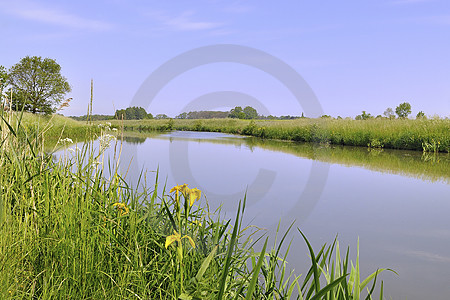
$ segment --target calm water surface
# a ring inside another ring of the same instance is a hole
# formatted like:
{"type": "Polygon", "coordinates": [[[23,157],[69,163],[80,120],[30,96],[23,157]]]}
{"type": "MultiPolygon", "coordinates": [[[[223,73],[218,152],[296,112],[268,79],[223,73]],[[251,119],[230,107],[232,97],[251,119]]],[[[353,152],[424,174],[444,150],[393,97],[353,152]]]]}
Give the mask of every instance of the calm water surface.
{"type": "MultiPolygon", "coordinates": [[[[155,170],[159,169],[160,188],[166,182],[168,189],[176,184],[186,183],[191,187],[197,187],[203,191],[213,209],[222,205],[222,213],[231,219],[235,214],[238,203],[247,191],[247,204],[244,222],[264,228],[273,237],[279,222],[282,232],[296,219],[296,224],[306,235],[317,252],[323,243],[331,243],[337,234],[343,250],[349,244],[352,259],[356,259],[356,245],[359,236],[362,275],[366,276],[378,268],[387,267],[395,270],[398,275],[386,272],[381,276],[385,283],[385,297],[389,299],[450,299],[450,158],[448,154],[434,155],[425,155],[419,152],[378,150],[268,141],[215,133],[183,132],[173,132],[149,137],[139,135],[126,137],[122,147],[121,168],[124,173],[128,169],[127,179],[135,184],[141,169],[147,170],[147,183],[151,186],[155,181],[155,170]]],[[[307,272],[308,254],[304,241],[295,229],[290,236],[293,240],[288,260],[291,268],[295,268],[297,274],[307,272]]]]}

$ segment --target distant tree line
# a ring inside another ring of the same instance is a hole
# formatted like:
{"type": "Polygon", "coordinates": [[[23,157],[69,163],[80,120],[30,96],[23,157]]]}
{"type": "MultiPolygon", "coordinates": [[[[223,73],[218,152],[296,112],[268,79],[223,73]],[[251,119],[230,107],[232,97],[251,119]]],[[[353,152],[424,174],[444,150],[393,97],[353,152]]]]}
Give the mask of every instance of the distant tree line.
{"type": "Polygon", "coordinates": [[[229,112],[223,111],[192,111],[188,113],[184,112],[176,116],[177,119],[202,119],[223,118],[227,118],[229,114],[229,112]]]}
{"type": "MultiPolygon", "coordinates": [[[[105,115],[95,114],[89,116],[89,120],[93,121],[97,121],[110,120],[114,119],[114,116],[110,115],[105,115]]],[[[87,115],[82,115],[84,116],[71,116],[70,118],[74,119],[78,121],[86,121],[88,120],[87,115]]]]}
{"type": "MultiPolygon", "coordinates": [[[[145,109],[141,107],[127,107],[129,108],[116,110],[114,115],[103,115],[95,114],[89,116],[89,120],[95,121],[110,120],[115,119],[122,120],[122,118],[125,120],[134,120],[149,119],[153,119],[153,115],[151,113],[147,113],[145,109]]],[[[86,121],[88,118],[87,114],[83,116],[70,116],[74,119],[80,121],[86,121]]]]}
{"type": "MultiPolygon", "coordinates": [[[[385,110],[383,114],[385,118],[391,119],[395,119],[397,114],[398,119],[404,119],[408,117],[411,113],[411,107],[410,103],[406,102],[404,102],[400,104],[395,108],[395,112],[392,108],[389,107],[385,110]]],[[[367,111],[362,111],[361,115],[356,115],[355,120],[366,120],[374,118],[371,114],[366,112],[367,111]]],[[[419,111],[416,116],[416,119],[423,119],[427,117],[423,111],[419,111]]],[[[383,118],[383,116],[377,114],[376,118],[383,118]]]]}
{"type": "Polygon", "coordinates": [[[147,113],[145,109],[141,107],[137,107],[133,106],[134,107],[129,107],[125,109],[116,110],[114,117],[115,118],[120,120],[122,119],[131,120],[152,119],[153,119],[153,115],[151,113],[147,113]]]}
{"type": "MultiPolygon", "coordinates": [[[[290,120],[302,118],[306,118],[303,113],[299,116],[286,115],[277,117],[272,115],[267,116],[259,115],[256,109],[250,106],[243,108],[241,106],[237,106],[229,111],[194,111],[181,113],[174,118],[179,119],[201,119],[224,118],[246,119],[250,120],[254,119],[267,120],[290,120]]],[[[145,109],[141,107],[127,107],[129,108],[116,110],[114,116],[106,115],[91,115],[89,119],[94,121],[116,119],[132,120],[151,119],[170,119],[170,117],[165,114],[158,114],[154,116],[150,113],[147,113],[145,109]]],[[[411,113],[411,106],[407,101],[398,105],[395,109],[387,108],[382,115],[377,115],[376,117],[365,111],[355,117],[355,120],[366,120],[376,118],[386,118],[390,119],[401,118],[407,118],[411,113]]],[[[426,118],[424,112],[420,111],[416,116],[417,119],[426,118]]],[[[82,116],[78,117],[71,117],[77,120],[83,121],[87,121],[87,116],[82,116]]],[[[329,115],[323,115],[320,118],[324,119],[329,118],[333,118],[329,115]]],[[[343,119],[339,115],[336,119],[343,119]]]]}

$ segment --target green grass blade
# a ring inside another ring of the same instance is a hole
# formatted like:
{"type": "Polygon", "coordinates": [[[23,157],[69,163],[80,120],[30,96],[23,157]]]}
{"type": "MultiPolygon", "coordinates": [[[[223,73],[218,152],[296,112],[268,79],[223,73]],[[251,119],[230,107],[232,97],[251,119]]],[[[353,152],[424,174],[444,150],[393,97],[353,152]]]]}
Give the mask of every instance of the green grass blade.
{"type": "Polygon", "coordinates": [[[346,277],[349,274],[345,274],[329,284],[315,294],[310,300],[317,300],[319,299],[334,288],[334,287],[338,285],[343,281],[345,281],[346,277]]]}
{"type": "Polygon", "coordinates": [[[258,278],[259,272],[263,263],[266,249],[268,238],[266,238],[263,248],[261,252],[256,266],[253,271],[252,279],[251,280],[247,291],[246,300],[252,299],[254,289],[255,289],[258,278]]]}
{"type": "Polygon", "coordinates": [[[317,261],[316,261],[314,252],[312,247],[306,237],[300,229],[298,229],[298,230],[304,239],[307,244],[308,248],[310,253],[313,271],[314,277],[314,285],[316,293],[317,294],[320,290],[320,273],[317,266],[317,261]]]}
{"type": "Polygon", "coordinates": [[[233,230],[229,245],[228,246],[228,250],[225,262],[223,269],[223,272],[222,277],[220,281],[219,291],[217,299],[222,300],[223,298],[225,286],[230,266],[236,240],[238,231],[239,224],[239,217],[241,209],[241,202],[239,202],[237,213],[233,230]]]}
{"type": "Polygon", "coordinates": [[[177,227],[174,219],[165,200],[164,199],[163,197],[162,199],[162,203],[163,201],[164,206],[169,217],[171,223],[175,231],[176,229],[177,231],[177,227]]]}

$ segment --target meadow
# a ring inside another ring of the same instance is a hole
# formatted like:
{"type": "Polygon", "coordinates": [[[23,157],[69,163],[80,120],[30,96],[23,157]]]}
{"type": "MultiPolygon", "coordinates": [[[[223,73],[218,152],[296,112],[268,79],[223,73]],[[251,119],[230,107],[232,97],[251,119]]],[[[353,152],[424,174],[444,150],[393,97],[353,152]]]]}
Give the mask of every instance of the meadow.
{"type": "Polygon", "coordinates": [[[341,253],[339,242],[335,240],[315,251],[301,231],[293,223],[290,229],[308,245],[311,265],[301,272],[290,271],[285,258],[290,249],[285,234],[280,232],[273,245],[268,245],[268,238],[255,227],[243,227],[242,220],[246,204],[245,195],[237,202],[238,212],[232,220],[222,219],[220,211],[210,211],[202,191],[185,185],[164,188],[161,193],[157,193],[158,181],[148,188],[143,180],[139,187],[130,186],[117,171],[117,162],[120,158],[120,150],[112,161],[104,161],[103,151],[112,143],[117,142],[109,125],[84,130],[86,143],[80,148],[72,147],[63,134],[76,131],[80,135],[85,123],[64,123],[64,133],[55,132],[65,153],[59,160],[43,145],[50,130],[40,132],[43,128],[58,127],[42,123],[32,123],[35,116],[28,118],[1,112],[0,170],[0,298],[5,299],[274,299],[351,299],[370,298],[373,292],[380,294],[379,299],[383,299],[383,284],[377,276],[385,269],[377,270],[365,278],[361,278],[358,247],[351,256],[348,248],[341,253]],[[99,148],[89,141],[96,138],[101,140],[99,148]]]}
{"type": "Polygon", "coordinates": [[[353,146],[413,150],[428,152],[450,152],[450,119],[388,119],[384,118],[364,120],[336,119],[327,118],[319,119],[310,119],[304,118],[292,120],[245,120],[226,118],[228,119],[213,119],[191,120],[176,119],[160,120],[129,120],[121,121],[115,120],[111,123],[118,128],[122,127],[126,131],[134,131],[149,132],[154,131],[177,130],[219,132],[259,137],[265,139],[271,139],[353,146]]]}

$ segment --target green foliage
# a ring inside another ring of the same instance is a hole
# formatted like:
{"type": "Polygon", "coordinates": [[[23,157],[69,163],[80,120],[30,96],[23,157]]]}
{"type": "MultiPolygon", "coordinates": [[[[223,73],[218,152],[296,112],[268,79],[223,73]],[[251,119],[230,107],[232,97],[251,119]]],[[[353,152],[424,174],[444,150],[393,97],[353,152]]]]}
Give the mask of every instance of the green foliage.
{"type": "Polygon", "coordinates": [[[184,112],[180,114],[175,117],[177,119],[187,119],[187,114],[188,113],[184,112]]]}
{"type": "Polygon", "coordinates": [[[65,77],[61,76],[61,67],[55,60],[47,58],[43,59],[37,56],[27,56],[10,68],[8,74],[8,85],[13,92],[12,105],[12,110],[22,110],[37,113],[52,114],[56,109],[56,105],[62,101],[66,93],[71,91],[70,86],[65,77]]]}
{"type": "Polygon", "coordinates": [[[165,114],[157,114],[154,118],[157,120],[164,119],[168,119],[169,117],[165,114]]]}
{"type": "Polygon", "coordinates": [[[257,119],[258,117],[258,115],[257,110],[252,107],[248,106],[243,109],[239,106],[233,108],[228,115],[228,117],[232,118],[243,119],[257,119]]]}
{"type": "Polygon", "coordinates": [[[243,119],[245,118],[245,113],[243,111],[242,107],[238,106],[234,107],[236,108],[231,109],[228,117],[232,118],[243,119]]]}
{"type": "Polygon", "coordinates": [[[145,109],[141,107],[129,107],[125,109],[116,110],[114,117],[115,118],[119,120],[125,119],[128,120],[137,120],[148,119],[152,119],[153,117],[151,113],[147,113],[145,109]]]}
{"type": "Polygon", "coordinates": [[[392,108],[387,108],[384,112],[384,114],[383,112],[384,116],[390,119],[395,119],[395,114],[392,108]]]}
{"type": "Polygon", "coordinates": [[[175,118],[177,119],[202,119],[223,118],[227,118],[229,114],[229,112],[217,111],[192,111],[188,113],[184,112],[180,114],[175,118]]]}
{"type": "Polygon", "coordinates": [[[426,116],[424,112],[423,111],[419,111],[416,116],[416,119],[426,119],[426,116]]]}
{"type": "MultiPolygon", "coordinates": [[[[94,121],[101,121],[110,120],[114,119],[115,116],[111,115],[107,115],[93,114],[94,115],[89,115],[89,120],[94,121]]],[[[88,116],[86,115],[82,115],[84,116],[70,116],[70,118],[71,118],[78,121],[86,121],[88,120],[88,116]]]]}
{"type": "MultiPolygon", "coordinates": [[[[295,141],[325,143],[366,147],[368,144],[383,145],[383,148],[414,150],[422,151],[422,143],[434,140],[439,141],[438,152],[450,152],[450,119],[421,119],[417,120],[403,119],[396,119],[390,120],[383,118],[373,118],[363,121],[356,121],[349,119],[312,119],[302,118],[293,120],[253,120],[221,119],[209,119],[202,120],[201,126],[196,125],[196,120],[185,120],[175,119],[173,129],[178,130],[196,130],[250,135],[270,139],[290,140],[295,141]]],[[[124,122],[124,130],[130,130],[153,131],[166,130],[163,120],[144,120],[140,121],[130,121],[124,122]]],[[[116,126],[121,125],[117,122],[116,126]]]]}
{"type": "Polygon", "coordinates": [[[366,113],[366,111],[362,111],[362,114],[361,115],[357,115],[355,118],[355,120],[367,120],[373,118],[373,117],[370,113],[366,113]]]}
{"type": "Polygon", "coordinates": [[[245,119],[257,119],[258,115],[257,110],[252,107],[248,106],[244,108],[243,111],[245,115],[245,119]]]}
{"type": "Polygon", "coordinates": [[[399,118],[407,118],[408,116],[411,112],[411,105],[407,102],[405,102],[400,104],[396,107],[395,111],[399,118]]]}
{"type": "Polygon", "coordinates": [[[1,101],[1,93],[5,91],[4,90],[7,84],[8,75],[5,67],[4,67],[0,65],[0,103],[1,101]]]}

